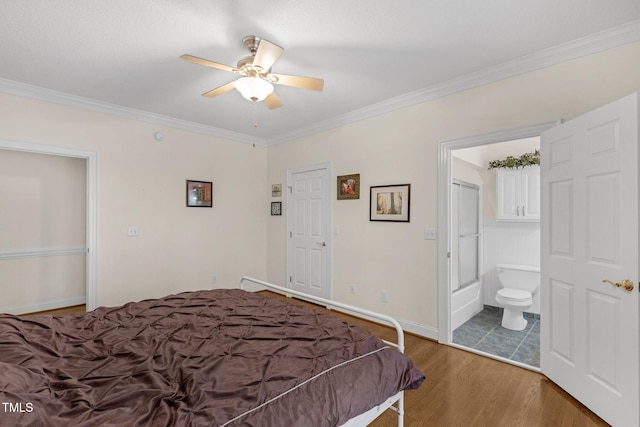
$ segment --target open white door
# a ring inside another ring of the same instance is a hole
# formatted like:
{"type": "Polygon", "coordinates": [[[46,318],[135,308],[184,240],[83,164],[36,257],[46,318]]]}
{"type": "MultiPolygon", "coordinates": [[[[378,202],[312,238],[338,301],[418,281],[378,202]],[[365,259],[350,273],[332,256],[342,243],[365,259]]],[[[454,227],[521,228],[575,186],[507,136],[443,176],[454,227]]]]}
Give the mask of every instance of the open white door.
{"type": "Polygon", "coordinates": [[[633,94],[542,133],[541,152],[542,156],[541,293],[541,367],[543,373],[607,422],[615,426],[638,426],[640,422],[639,407],[639,367],[638,216],[638,94],[633,94]],[[634,290],[627,290],[614,284],[631,285],[634,290]]]}
{"type": "Polygon", "coordinates": [[[287,197],[288,259],[288,287],[295,290],[324,298],[330,298],[330,207],[330,194],[329,179],[330,175],[329,164],[321,164],[309,166],[288,171],[287,187],[288,193],[287,197]]]}

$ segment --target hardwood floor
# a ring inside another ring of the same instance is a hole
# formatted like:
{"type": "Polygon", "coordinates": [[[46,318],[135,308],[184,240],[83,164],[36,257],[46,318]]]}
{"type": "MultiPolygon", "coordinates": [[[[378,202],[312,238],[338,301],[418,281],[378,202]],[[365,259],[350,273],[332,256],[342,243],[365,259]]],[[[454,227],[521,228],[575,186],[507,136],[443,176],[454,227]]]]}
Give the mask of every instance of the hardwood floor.
{"type": "MultiPolygon", "coordinates": [[[[431,426],[462,427],[476,426],[499,427],[574,426],[587,427],[608,425],[585,407],[541,374],[448,346],[410,334],[405,334],[406,353],[427,377],[420,389],[405,392],[405,427],[431,426]]],[[[383,339],[394,340],[396,330],[335,311],[329,311],[334,315],[371,331],[383,339]]],[[[388,411],[372,423],[371,427],[391,427],[397,425],[397,418],[394,412],[388,411]]],[[[84,305],[35,314],[69,315],[85,312],[84,305]]],[[[329,312],[324,308],[314,305],[315,310],[329,312]]],[[[311,304],[291,299],[296,303],[306,305],[311,304]]]]}
{"type": "Polygon", "coordinates": [[[21,316],[40,315],[46,315],[61,316],[78,314],[86,312],[86,305],[79,305],[57,309],[38,312],[32,313],[24,314],[21,316]]]}
{"type": "MultiPolygon", "coordinates": [[[[405,426],[498,427],[574,426],[587,427],[609,425],[541,374],[445,345],[410,334],[405,333],[405,352],[427,377],[420,389],[405,392],[405,426]]],[[[371,331],[383,339],[395,340],[395,330],[331,310],[332,314],[371,331]]],[[[397,416],[392,410],[387,412],[372,423],[370,427],[391,427],[397,425],[397,416]]],[[[328,311],[315,305],[316,310],[328,311]]]]}

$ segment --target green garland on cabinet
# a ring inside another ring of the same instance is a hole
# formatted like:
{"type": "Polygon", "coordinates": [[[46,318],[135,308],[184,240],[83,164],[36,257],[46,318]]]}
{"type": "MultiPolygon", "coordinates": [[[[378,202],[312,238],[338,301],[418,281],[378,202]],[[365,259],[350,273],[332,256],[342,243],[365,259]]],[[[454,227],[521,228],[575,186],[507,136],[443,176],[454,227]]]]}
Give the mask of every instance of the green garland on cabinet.
{"type": "Polygon", "coordinates": [[[496,160],[489,162],[489,170],[496,168],[519,168],[534,165],[540,165],[540,151],[536,149],[533,153],[526,153],[518,157],[508,156],[504,159],[500,160],[496,160]]]}

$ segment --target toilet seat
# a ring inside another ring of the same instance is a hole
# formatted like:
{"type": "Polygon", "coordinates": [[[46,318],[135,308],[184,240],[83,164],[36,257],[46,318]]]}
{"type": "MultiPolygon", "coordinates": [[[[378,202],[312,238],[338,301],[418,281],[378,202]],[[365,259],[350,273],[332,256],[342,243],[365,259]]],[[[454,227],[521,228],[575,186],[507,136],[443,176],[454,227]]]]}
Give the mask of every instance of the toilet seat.
{"type": "Polygon", "coordinates": [[[521,305],[528,304],[532,304],[532,295],[530,292],[518,289],[502,288],[497,291],[496,297],[508,303],[521,305]]]}

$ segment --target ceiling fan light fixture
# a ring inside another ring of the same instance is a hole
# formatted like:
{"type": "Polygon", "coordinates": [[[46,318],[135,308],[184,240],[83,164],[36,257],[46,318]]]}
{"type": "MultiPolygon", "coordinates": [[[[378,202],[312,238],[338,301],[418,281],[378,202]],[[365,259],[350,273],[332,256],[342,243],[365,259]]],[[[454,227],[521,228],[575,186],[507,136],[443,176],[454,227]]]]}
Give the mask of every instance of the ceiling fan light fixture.
{"type": "Polygon", "coordinates": [[[272,66],[283,52],[283,48],[273,43],[255,36],[248,36],[243,39],[243,42],[251,54],[239,60],[236,67],[219,63],[187,54],[180,56],[182,60],[193,63],[230,72],[242,76],[237,80],[232,81],[202,94],[205,98],[213,98],[233,90],[234,88],[238,90],[244,98],[255,103],[263,100],[267,108],[271,110],[282,107],[283,103],[274,91],[274,84],[316,91],[322,91],[324,83],[323,79],[290,75],[271,73],[272,66]]]}
{"type": "Polygon", "coordinates": [[[273,92],[274,88],[271,83],[263,79],[255,77],[244,77],[239,79],[235,83],[235,87],[242,95],[246,99],[254,102],[258,102],[263,100],[273,92]]]}

